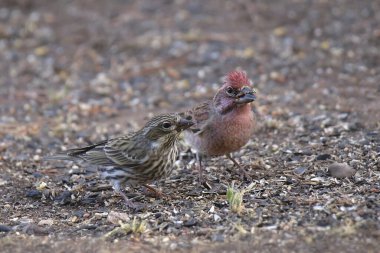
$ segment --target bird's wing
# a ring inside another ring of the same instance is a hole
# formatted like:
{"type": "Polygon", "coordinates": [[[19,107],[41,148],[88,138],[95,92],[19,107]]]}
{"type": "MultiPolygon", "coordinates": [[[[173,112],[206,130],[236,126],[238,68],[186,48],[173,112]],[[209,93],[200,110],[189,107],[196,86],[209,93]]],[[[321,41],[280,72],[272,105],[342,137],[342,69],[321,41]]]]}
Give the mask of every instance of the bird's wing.
{"type": "Polygon", "coordinates": [[[80,158],[90,163],[90,164],[106,166],[129,166],[131,167],[139,165],[147,160],[148,156],[146,146],[143,141],[136,141],[135,133],[130,133],[124,136],[102,141],[98,143],[80,148],[71,149],[53,156],[45,158],[47,160],[72,160],[76,158],[80,158]]]}
{"type": "Polygon", "coordinates": [[[189,130],[193,132],[193,133],[199,135],[201,134],[209,127],[213,113],[212,112],[212,106],[211,101],[210,101],[199,104],[187,112],[186,113],[192,116],[192,117],[196,124],[189,130]]]}
{"type": "Polygon", "coordinates": [[[104,150],[105,147],[110,140],[107,141],[101,145],[99,145],[90,150],[89,150],[84,153],[79,155],[81,158],[90,163],[95,165],[110,166],[114,166],[115,164],[112,160],[108,158],[104,150]]]}
{"type": "Polygon", "coordinates": [[[104,150],[106,157],[114,163],[121,166],[127,166],[132,167],[137,166],[145,162],[149,158],[148,151],[145,141],[142,139],[138,141],[134,134],[130,134],[125,136],[114,139],[110,141],[104,146],[104,150]]]}

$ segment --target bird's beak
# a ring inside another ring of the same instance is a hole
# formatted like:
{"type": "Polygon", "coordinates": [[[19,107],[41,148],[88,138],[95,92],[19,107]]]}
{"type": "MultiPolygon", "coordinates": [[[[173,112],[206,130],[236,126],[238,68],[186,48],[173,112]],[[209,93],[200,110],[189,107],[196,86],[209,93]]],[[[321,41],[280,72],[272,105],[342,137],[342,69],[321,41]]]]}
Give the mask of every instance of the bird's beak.
{"type": "Polygon", "coordinates": [[[182,131],[186,129],[187,129],[195,124],[192,120],[188,120],[188,119],[181,118],[178,123],[177,126],[178,130],[182,131]]]}
{"type": "Polygon", "coordinates": [[[238,104],[244,104],[252,102],[256,99],[255,92],[256,94],[256,91],[247,86],[244,86],[237,95],[236,97],[237,97],[235,101],[238,104]]]}

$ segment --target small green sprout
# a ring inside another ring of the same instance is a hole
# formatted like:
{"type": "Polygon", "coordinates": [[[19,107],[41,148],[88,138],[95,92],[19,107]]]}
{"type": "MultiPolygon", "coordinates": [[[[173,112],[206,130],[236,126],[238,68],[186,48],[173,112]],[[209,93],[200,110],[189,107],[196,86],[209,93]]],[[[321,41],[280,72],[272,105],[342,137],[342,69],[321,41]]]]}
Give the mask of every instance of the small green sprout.
{"type": "Polygon", "coordinates": [[[141,234],[145,232],[147,228],[147,225],[145,220],[140,221],[142,222],[137,221],[136,217],[135,216],[131,223],[124,223],[121,221],[119,221],[120,227],[118,227],[109,232],[104,236],[106,237],[110,237],[116,234],[120,234],[125,235],[132,233],[133,234],[141,234]]]}
{"type": "Polygon", "coordinates": [[[244,208],[243,202],[243,198],[244,194],[252,190],[255,185],[255,183],[253,182],[244,189],[240,190],[234,187],[234,182],[232,182],[231,187],[230,185],[227,189],[226,197],[230,207],[233,212],[240,214],[244,208]]]}

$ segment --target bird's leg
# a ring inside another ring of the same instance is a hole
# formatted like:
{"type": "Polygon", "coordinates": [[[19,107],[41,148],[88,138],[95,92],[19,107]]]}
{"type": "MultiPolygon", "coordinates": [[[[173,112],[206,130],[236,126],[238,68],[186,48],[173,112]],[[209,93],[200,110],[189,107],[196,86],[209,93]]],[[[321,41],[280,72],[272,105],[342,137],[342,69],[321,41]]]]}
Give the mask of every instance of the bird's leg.
{"type": "Polygon", "coordinates": [[[196,154],[196,158],[198,162],[198,163],[199,179],[198,177],[199,181],[199,183],[201,186],[204,182],[203,173],[202,160],[201,156],[197,151],[196,154]]]}
{"type": "Polygon", "coordinates": [[[226,157],[231,160],[234,164],[235,166],[239,168],[239,172],[241,173],[242,177],[242,179],[246,179],[251,180],[251,177],[243,167],[230,155],[232,154],[226,154],[226,157]]]}
{"type": "Polygon", "coordinates": [[[232,154],[226,154],[226,157],[231,160],[234,164],[236,166],[239,168],[241,168],[241,165],[230,155],[232,154]]]}
{"type": "Polygon", "coordinates": [[[130,199],[121,191],[118,191],[120,192],[116,192],[124,199],[124,201],[127,207],[131,208],[132,209],[136,209],[136,204],[130,199]]]}
{"type": "Polygon", "coordinates": [[[120,183],[113,181],[112,184],[114,191],[123,198],[126,205],[128,207],[135,210],[139,209],[139,206],[126,196],[124,192],[122,191],[120,183]]]}
{"type": "Polygon", "coordinates": [[[151,186],[146,184],[142,185],[145,187],[154,194],[155,197],[158,198],[165,197],[165,194],[151,186]]]}

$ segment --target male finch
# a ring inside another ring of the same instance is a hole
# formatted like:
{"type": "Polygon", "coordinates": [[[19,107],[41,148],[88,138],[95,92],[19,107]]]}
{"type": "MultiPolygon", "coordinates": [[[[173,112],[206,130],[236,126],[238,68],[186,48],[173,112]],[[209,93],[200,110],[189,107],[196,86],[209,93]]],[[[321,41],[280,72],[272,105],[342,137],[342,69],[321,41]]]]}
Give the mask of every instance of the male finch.
{"type": "Polygon", "coordinates": [[[122,196],[130,207],[134,207],[134,204],[126,196],[122,191],[123,187],[127,185],[134,187],[138,185],[143,185],[156,192],[153,188],[146,184],[166,177],[171,174],[176,157],[178,153],[177,143],[180,133],[194,124],[191,120],[183,118],[178,114],[165,114],[156,116],[149,120],[143,128],[136,132],[133,132],[123,136],[103,141],[86,147],[67,150],[64,153],[53,156],[47,159],[70,159],[80,158],[91,164],[100,166],[104,169],[101,175],[112,183],[114,190],[122,196]]]}
{"type": "Polygon", "coordinates": [[[217,156],[226,155],[235,165],[240,167],[238,163],[229,154],[236,151],[246,144],[253,133],[255,122],[254,115],[249,104],[255,100],[255,91],[250,87],[251,83],[248,79],[245,71],[231,71],[224,79],[224,84],[217,92],[212,100],[200,104],[184,114],[191,116],[196,123],[193,128],[185,131],[185,140],[192,148],[196,150],[199,163],[200,181],[202,181],[202,170],[201,155],[212,156],[217,156]]]}

